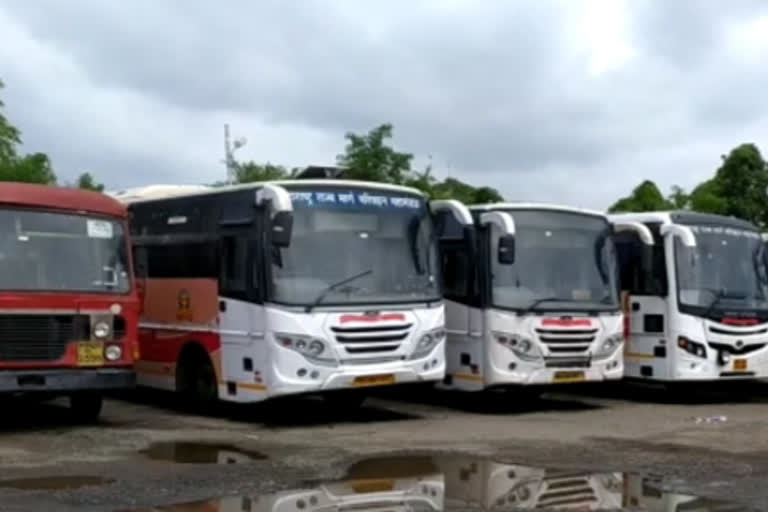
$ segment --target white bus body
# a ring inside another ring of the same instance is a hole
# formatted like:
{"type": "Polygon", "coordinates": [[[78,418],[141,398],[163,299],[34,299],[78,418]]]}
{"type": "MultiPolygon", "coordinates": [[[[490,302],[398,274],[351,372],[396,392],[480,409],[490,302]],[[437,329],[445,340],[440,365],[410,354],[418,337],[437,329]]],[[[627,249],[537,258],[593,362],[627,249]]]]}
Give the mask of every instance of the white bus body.
{"type": "Polygon", "coordinates": [[[688,212],[651,212],[613,215],[611,220],[642,223],[652,231],[656,243],[650,251],[644,249],[631,234],[623,233],[614,237],[619,257],[625,308],[629,322],[630,337],[625,346],[625,376],[660,381],[711,381],[723,379],[752,379],[768,377],[768,287],[765,246],[758,228],[748,222],[728,217],[688,212]]]}
{"type": "Polygon", "coordinates": [[[446,378],[440,387],[477,392],[494,386],[544,384],[621,379],[623,372],[623,324],[618,291],[616,263],[611,236],[614,231],[629,231],[640,234],[647,243],[652,243],[650,232],[642,225],[629,222],[612,225],[603,213],[555,205],[526,203],[501,203],[469,207],[475,220],[474,230],[463,229],[448,216],[438,224],[446,306],[447,358],[446,378]]]}
{"type": "Polygon", "coordinates": [[[217,399],[239,402],[260,401],[274,396],[404,383],[438,381],[444,377],[444,314],[432,217],[437,212],[448,212],[458,223],[471,224],[470,212],[458,201],[429,201],[415,189],[368,182],[299,179],[290,181],[249,184],[223,187],[155,186],[113,194],[129,205],[138,281],[144,288],[140,339],[141,359],[136,368],[140,385],[185,392],[193,401],[212,404],[217,399]]]}

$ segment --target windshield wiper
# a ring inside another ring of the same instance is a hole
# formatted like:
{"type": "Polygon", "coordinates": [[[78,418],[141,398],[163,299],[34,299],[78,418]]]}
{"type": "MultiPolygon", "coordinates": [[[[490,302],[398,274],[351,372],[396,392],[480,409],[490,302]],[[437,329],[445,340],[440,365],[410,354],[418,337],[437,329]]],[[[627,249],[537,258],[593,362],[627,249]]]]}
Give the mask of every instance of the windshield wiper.
{"type": "Polygon", "coordinates": [[[312,303],[306,306],[305,312],[309,313],[318,305],[319,305],[328,293],[343,285],[373,273],[373,269],[368,269],[368,270],[343,279],[328,286],[321,291],[312,303]]]}
{"type": "Polygon", "coordinates": [[[552,301],[567,302],[571,303],[576,302],[583,302],[575,300],[557,297],[547,297],[541,298],[535,300],[525,308],[522,312],[522,314],[526,314],[531,312],[535,310],[537,306],[544,302],[552,301]]]}

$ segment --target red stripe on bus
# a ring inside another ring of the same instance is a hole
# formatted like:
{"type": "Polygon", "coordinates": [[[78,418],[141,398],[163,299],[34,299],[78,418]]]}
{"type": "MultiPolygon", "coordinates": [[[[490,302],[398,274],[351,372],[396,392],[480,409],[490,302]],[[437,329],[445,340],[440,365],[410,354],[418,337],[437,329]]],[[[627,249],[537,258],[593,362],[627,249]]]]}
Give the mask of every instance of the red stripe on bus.
{"type": "Polygon", "coordinates": [[[343,315],[340,319],[340,323],[355,322],[368,322],[391,321],[405,321],[405,315],[401,314],[386,314],[382,315],[343,315]]]}
{"type": "Polygon", "coordinates": [[[750,319],[728,318],[723,318],[721,322],[728,325],[754,325],[759,323],[758,319],[750,319]]]}
{"type": "Polygon", "coordinates": [[[587,319],[545,319],[541,322],[543,326],[592,326],[591,320],[587,319]]]}

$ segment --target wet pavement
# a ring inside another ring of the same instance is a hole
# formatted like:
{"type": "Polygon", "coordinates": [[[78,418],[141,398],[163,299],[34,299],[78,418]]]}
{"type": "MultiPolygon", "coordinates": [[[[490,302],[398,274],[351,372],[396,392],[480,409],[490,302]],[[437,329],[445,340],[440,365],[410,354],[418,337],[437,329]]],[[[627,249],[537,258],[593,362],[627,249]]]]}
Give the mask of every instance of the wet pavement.
{"type": "Polygon", "coordinates": [[[266,455],[256,452],[252,452],[240,449],[231,445],[211,443],[185,441],[156,442],[139,452],[151,460],[185,464],[233,464],[244,463],[254,460],[266,459],[266,455]]]}
{"type": "Polygon", "coordinates": [[[134,509],[127,512],[245,512],[353,510],[363,512],[392,512],[399,510],[414,512],[445,512],[465,510],[546,510],[577,511],[639,509],[651,512],[684,511],[745,511],[750,509],[742,505],[661,490],[664,477],[619,473],[592,473],[573,470],[556,470],[502,463],[489,459],[455,456],[431,457],[406,457],[367,458],[353,465],[343,479],[300,488],[259,495],[241,495],[217,497],[205,500],[157,507],[134,509]]]}
{"type": "Polygon", "coordinates": [[[540,401],[520,403],[505,393],[484,401],[448,394],[426,396],[412,391],[373,398],[358,410],[331,413],[321,401],[303,400],[268,406],[227,408],[214,416],[199,416],[176,409],[173,397],[152,401],[143,396],[107,400],[101,424],[93,426],[72,425],[66,404],[12,404],[14,413],[0,421],[0,512],[188,511],[225,512],[260,511],[289,512],[332,511],[410,512],[482,510],[641,510],[675,512],[706,510],[768,510],[768,435],[768,392],[714,397],[679,404],[639,392],[586,388],[580,393],[548,393],[540,401]]]}

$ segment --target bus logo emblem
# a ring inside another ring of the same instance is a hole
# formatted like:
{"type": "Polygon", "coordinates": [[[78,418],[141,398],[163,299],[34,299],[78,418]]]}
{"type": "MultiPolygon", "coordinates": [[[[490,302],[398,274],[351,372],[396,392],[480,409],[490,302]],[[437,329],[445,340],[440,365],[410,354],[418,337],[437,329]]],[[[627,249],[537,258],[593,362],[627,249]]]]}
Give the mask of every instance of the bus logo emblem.
{"type": "Polygon", "coordinates": [[[182,289],[178,292],[177,299],[177,311],[176,316],[177,320],[182,320],[191,321],[193,318],[193,312],[191,302],[191,296],[187,289],[182,289]]]}

